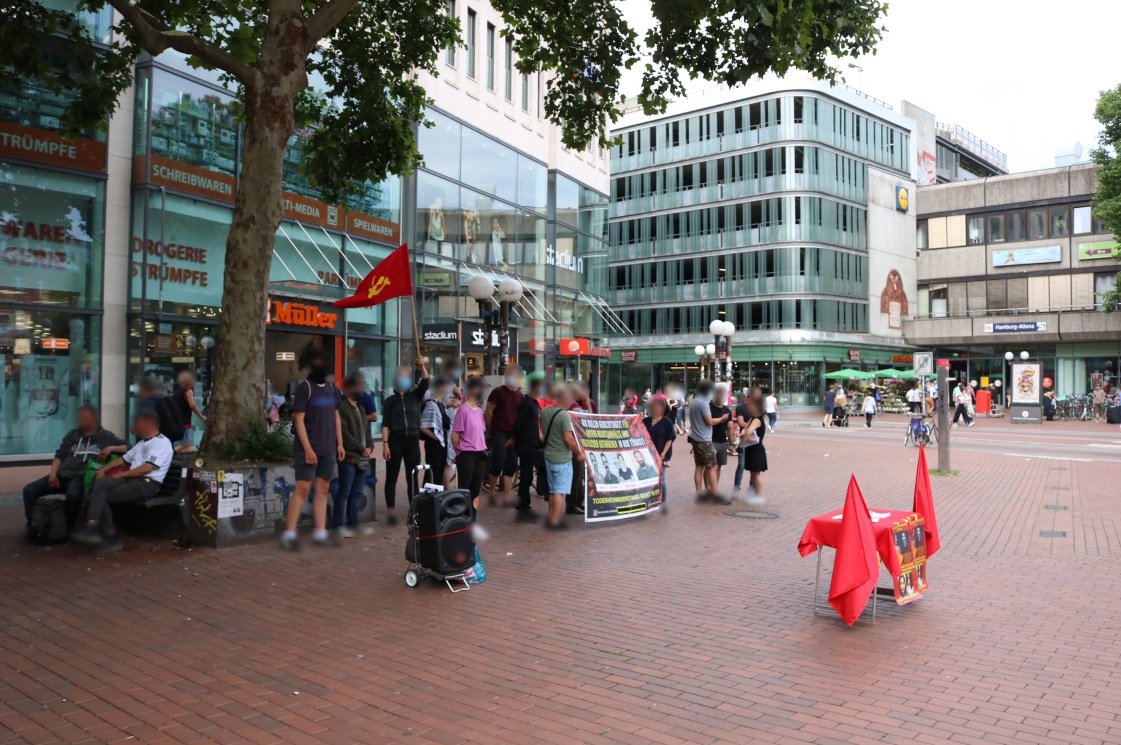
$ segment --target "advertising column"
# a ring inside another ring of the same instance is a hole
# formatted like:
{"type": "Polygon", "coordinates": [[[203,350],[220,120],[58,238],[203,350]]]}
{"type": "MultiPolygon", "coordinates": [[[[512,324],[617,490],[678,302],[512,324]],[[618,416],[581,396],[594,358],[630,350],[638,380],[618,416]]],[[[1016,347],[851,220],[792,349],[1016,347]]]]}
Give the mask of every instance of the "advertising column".
{"type": "Polygon", "coordinates": [[[1008,384],[1011,397],[1010,421],[1017,423],[1026,423],[1039,424],[1042,420],[1042,378],[1041,365],[1037,363],[1025,362],[1012,364],[1012,376],[1008,384]]]}

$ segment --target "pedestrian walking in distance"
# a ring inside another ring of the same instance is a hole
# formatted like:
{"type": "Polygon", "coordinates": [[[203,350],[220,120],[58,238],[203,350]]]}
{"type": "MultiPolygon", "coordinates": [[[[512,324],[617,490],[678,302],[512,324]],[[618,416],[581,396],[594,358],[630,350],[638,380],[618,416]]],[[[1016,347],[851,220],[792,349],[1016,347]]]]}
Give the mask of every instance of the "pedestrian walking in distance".
{"type": "Polygon", "coordinates": [[[952,426],[957,428],[959,419],[964,419],[968,427],[972,427],[974,423],[972,417],[969,412],[969,407],[972,403],[972,399],[965,385],[965,381],[960,381],[953,394],[956,407],[952,426]]]}
{"type": "Polygon", "coordinates": [[[764,404],[757,398],[751,396],[746,403],[747,423],[744,436],[749,438],[752,432],[759,438],[758,444],[746,445],[744,457],[745,469],[750,475],[750,489],[745,501],[752,506],[760,506],[765,504],[761,474],[768,470],[766,451],[763,441],[765,436],[764,404]]]}
{"type": "Polygon", "coordinates": [[[765,401],[767,421],[767,431],[772,434],[778,418],[778,401],[776,391],[772,390],[766,396],[765,401]]]}
{"type": "Polygon", "coordinates": [[[876,401],[874,393],[870,392],[864,397],[862,408],[866,421],[866,428],[872,428],[872,420],[876,413],[876,401]]]}

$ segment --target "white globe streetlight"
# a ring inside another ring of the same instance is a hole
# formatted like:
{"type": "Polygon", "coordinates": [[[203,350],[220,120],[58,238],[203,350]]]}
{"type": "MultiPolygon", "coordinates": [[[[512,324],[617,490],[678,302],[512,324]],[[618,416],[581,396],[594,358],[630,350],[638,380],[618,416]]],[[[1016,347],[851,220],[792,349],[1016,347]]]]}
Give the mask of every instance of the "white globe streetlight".
{"type": "Polygon", "coordinates": [[[500,302],[516,303],[523,297],[524,289],[522,285],[518,280],[510,278],[504,280],[499,284],[497,289],[500,302]]]}
{"type": "Polygon", "coordinates": [[[709,328],[710,333],[715,336],[719,336],[723,334],[724,322],[718,319],[711,322],[709,328]]]}
{"type": "Polygon", "coordinates": [[[485,301],[491,299],[495,291],[495,285],[491,279],[483,275],[479,275],[470,280],[468,287],[468,294],[474,299],[478,301],[485,301]]]}
{"type": "Polygon", "coordinates": [[[705,348],[706,352],[708,356],[715,356],[716,350],[715,344],[709,343],[705,348]]]}
{"type": "Polygon", "coordinates": [[[1005,353],[1004,357],[1006,361],[1012,361],[1014,357],[1013,352],[1009,351],[1005,353]]]}
{"type": "Polygon", "coordinates": [[[704,357],[706,353],[705,345],[698,344],[694,349],[694,353],[700,358],[704,357]]]}
{"type": "Polygon", "coordinates": [[[1021,351],[1020,356],[1021,360],[1025,361],[1029,359],[1029,353],[1026,351],[1021,351]]]}
{"type": "Polygon", "coordinates": [[[725,321],[723,324],[723,329],[722,334],[727,337],[733,336],[736,330],[735,326],[733,323],[725,321]]]}

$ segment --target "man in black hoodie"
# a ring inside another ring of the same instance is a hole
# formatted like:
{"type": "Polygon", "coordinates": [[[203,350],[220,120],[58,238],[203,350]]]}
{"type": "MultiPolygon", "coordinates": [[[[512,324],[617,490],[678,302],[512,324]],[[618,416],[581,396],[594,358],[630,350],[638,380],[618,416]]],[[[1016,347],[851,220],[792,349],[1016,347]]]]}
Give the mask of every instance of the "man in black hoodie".
{"type": "Polygon", "coordinates": [[[127,444],[113,433],[101,427],[97,409],[90,405],[82,405],[77,412],[77,428],[65,435],[52,461],[48,475],[26,485],[23,492],[26,519],[29,527],[33,509],[39,497],[50,494],[65,494],[68,528],[73,527],[83,496],[84,479],[87,461],[98,460],[112,452],[124,453],[127,449],[127,444]]]}
{"type": "Polygon", "coordinates": [[[406,366],[398,367],[393,383],[394,393],[383,402],[382,417],[383,457],[386,462],[385,498],[387,509],[387,520],[389,525],[396,525],[395,490],[402,463],[405,465],[407,492],[410,504],[415,492],[414,471],[421,461],[420,448],[420,433],[422,406],[428,387],[429,372],[424,364],[420,362],[421,382],[414,386],[413,371],[406,366]]]}

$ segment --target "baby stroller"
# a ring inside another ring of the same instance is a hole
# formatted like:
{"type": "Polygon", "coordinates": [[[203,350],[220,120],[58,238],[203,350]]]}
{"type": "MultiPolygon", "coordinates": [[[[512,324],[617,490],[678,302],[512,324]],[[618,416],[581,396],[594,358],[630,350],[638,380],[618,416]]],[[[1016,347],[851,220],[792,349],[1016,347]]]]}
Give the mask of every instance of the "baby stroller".
{"type": "Polygon", "coordinates": [[[849,427],[849,412],[847,407],[835,407],[833,413],[832,426],[837,427],[849,427]]]}

